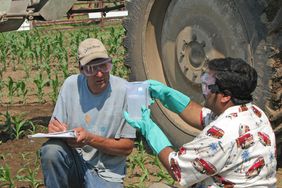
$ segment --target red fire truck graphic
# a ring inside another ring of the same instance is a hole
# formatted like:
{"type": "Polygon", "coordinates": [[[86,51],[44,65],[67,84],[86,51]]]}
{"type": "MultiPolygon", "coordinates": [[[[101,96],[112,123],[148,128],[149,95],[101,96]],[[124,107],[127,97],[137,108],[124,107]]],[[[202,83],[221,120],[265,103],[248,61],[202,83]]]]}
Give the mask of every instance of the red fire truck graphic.
{"type": "Polygon", "coordinates": [[[237,147],[239,148],[246,149],[250,147],[254,142],[253,135],[249,133],[245,134],[236,139],[237,147]]]}
{"type": "Polygon", "coordinates": [[[241,105],[239,109],[239,112],[243,112],[248,110],[248,107],[245,105],[241,105]]]}
{"type": "Polygon", "coordinates": [[[174,174],[175,177],[178,182],[180,181],[181,177],[181,170],[179,166],[177,161],[175,159],[171,158],[170,165],[171,169],[174,174]]]}
{"type": "Polygon", "coordinates": [[[270,140],[269,135],[265,134],[267,133],[262,132],[258,132],[259,140],[264,146],[270,146],[271,145],[271,141],[270,140]]]}
{"type": "Polygon", "coordinates": [[[263,116],[262,115],[261,113],[256,107],[252,106],[252,109],[255,114],[259,117],[263,116]]]}
{"type": "Polygon", "coordinates": [[[256,161],[253,164],[248,170],[246,173],[247,178],[251,178],[256,176],[260,173],[261,169],[265,166],[265,162],[263,157],[261,156],[259,157],[258,157],[256,161]]]}
{"type": "Polygon", "coordinates": [[[221,129],[215,126],[213,126],[207,131],[207,135],[218,139],[222,138],[223,134],[224,136],[224,131],[221,129]]]}
{"type": "Polygon", "coordinates": [[[209,162],[202,159],[196,158],[193,162],[193,164],[192,162],[194,168],[199,172],[203,174],[210,175],[215,174],[216,172],[216,168],[210,163],[209,162]]]}
{"type": "Polygon", "coordinates": [[[180,147],[178,153],[179,156],[185,154],[186,154],[186,148],[182,147],[180,147]]]}
{"type": "Polygon", "coordinates": [[[213,177],[215,181],[220,187],[224,187],[233,188],[235,184],[235,183],[232,182],[219,175],[217,175],[213,176],[213,177]]]}

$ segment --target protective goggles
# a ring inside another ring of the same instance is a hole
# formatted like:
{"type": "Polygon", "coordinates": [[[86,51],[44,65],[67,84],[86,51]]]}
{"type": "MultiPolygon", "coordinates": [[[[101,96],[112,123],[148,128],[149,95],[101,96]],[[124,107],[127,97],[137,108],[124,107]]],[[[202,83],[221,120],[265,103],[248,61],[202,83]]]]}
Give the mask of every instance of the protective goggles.
{"type": "Polygon", "coordinates": [[[212,93],[216,92],[214,90],[216,89],[213,87],[217,87],[217,85],[215,85],[215,81],[216,81],[215,77],[214,77],[211,75],[207,73],[203,73],[205,74],[202,74],[201,79],[201,83],[203,95],[206,96],[212,92],[212,93]]]}
{"type": "Polygon", "coordinates": [[[87,76],[93,76],[95,75],[100,71],[104,73],[107,73],[111,71],[112,67],[112,63],[111,59],[107,59],[103,61],[98,63],[93,64],[89,63],[91,64],[87,64],[83,66],[82,67],[82,72],[87,76]]]}

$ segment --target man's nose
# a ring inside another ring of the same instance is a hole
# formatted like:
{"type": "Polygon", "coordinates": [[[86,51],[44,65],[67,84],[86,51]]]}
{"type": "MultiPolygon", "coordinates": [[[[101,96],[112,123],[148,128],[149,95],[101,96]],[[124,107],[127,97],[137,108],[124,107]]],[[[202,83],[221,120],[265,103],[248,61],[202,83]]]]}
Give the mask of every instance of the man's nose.
{"type": "Polygon", "coordinates": [[[98,68],[96,75],[94,76],[101,77],[105,74],[100,70],[98,68]]]}

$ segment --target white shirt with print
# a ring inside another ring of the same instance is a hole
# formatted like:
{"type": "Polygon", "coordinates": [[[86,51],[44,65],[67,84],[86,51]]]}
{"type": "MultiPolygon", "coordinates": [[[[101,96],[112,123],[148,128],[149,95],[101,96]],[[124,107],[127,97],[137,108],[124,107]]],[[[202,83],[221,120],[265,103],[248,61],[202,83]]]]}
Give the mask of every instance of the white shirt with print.
{"type": "Polygon", "coordinates": [[[180,184],[186,187],[190,186],[195,187],[222,187],[226,186],[231,187],[275,187],[276,179],[276,173],[275,136],[269,121],[265,114],[255,105],[248,103],[249,104],[234,106],[229,108],[218,117],[214,117],[210,110],[205,108],[202,109],[202,122],[205,127],[203,131],[191,142],[183,145],[178,152],[172,152],[169,157],[170,164],[173,171],[180,184]]]}

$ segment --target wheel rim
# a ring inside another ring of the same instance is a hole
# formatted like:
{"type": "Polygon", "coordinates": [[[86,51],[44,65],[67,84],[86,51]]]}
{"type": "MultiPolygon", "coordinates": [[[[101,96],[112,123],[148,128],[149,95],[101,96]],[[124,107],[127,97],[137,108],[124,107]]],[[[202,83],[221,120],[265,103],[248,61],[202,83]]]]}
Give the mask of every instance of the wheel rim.
{"type": "Polygon", "coordinates": [[[181,30],[177,37],[176,42],[176,49],[177,63],[183,75],[191,82],[198,84],[200,83],[200,77],[203,72],[205,70],[206,60],[207,62],[207,57],[205,53],[205,49],[206,45],[205,41],[199,41],[197,35],[198,34],[192,34],[191,29],[191,27],[186,27],[182,30],[181,30]],[[187,40],[187,36],[191,36],[191,38],[187,40]]]}

